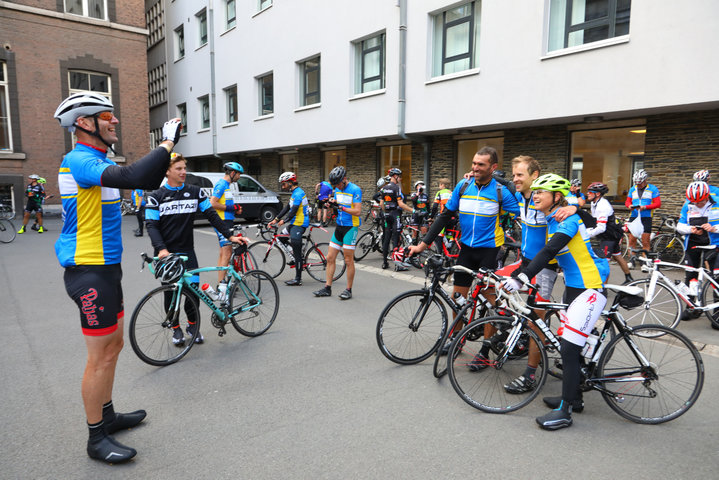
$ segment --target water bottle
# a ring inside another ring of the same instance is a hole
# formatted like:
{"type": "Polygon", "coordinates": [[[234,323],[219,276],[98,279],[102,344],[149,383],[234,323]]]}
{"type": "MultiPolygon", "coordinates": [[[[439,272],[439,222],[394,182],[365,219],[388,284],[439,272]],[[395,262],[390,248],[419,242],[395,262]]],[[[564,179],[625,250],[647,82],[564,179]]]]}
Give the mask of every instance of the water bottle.
{"type": "Polygon", "coordinates": [[[218,298],[221,302],[222,301],[226,300],[227,296],[227,283],[225,282],[220,282],[218,285],[218,298]]]}
{"type": "Polygon", "coordinates": [[[459,307],[462,307],[466,302],[466,298],[462,296],[459,292],[455,292],[453,295],[454,300],[455,304],[459,307]]]}
{"type": "Polygon", "coordinates": [[[216,300],[215,301],[219,299],[219,295],[209,283],[204,283],[201,287],[202,292],[209,296],[212,300],[216,300]]]}
{"type": "Polygon", "coordinates": [[[697,297],[699,293],[699,284],[698,279],[691,279],[689,283],[688,291],[690,296],[697,297]]]}
{"type": "Polygon", "coordinates": [[[597,343],[599,336],[595,334],[596,330],[592,330],[594,331],[588,335],[586,343],[582,351],[582,356],[584,356],[587,360],[591,360],[593,356],[597,343]]]}
{"type": "Polygon", "coordinates": [[[689,287],[682,281],[676,281],[675,283],[678,291],[684,296],[686,296],[690,295],[689,287]]]}

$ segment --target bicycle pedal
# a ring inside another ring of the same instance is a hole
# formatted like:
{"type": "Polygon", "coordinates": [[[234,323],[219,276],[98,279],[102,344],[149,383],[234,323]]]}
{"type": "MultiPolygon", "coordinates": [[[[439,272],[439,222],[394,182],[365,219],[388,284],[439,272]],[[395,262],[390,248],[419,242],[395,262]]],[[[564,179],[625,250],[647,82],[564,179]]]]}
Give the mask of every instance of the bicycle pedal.
{"type": "Polygon", "coordinates": [[[223,337],[226,333],[226,329],[224,327],[219,329],[218,334],[219,337],[223,337]]]}

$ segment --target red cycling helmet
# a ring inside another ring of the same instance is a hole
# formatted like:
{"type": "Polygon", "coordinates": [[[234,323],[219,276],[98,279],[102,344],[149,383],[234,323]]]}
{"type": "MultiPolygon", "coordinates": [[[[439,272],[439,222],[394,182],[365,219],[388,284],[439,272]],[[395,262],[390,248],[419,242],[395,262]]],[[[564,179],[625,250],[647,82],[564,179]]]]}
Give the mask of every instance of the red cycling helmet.
{"type": "Polygon", "coordinates": [[[710,193],[708,184],[705,182],[691,182],[687,188],[686,192],[686,196],[689,202],[694,203],[701,202],[709,198],[710,193]]]}

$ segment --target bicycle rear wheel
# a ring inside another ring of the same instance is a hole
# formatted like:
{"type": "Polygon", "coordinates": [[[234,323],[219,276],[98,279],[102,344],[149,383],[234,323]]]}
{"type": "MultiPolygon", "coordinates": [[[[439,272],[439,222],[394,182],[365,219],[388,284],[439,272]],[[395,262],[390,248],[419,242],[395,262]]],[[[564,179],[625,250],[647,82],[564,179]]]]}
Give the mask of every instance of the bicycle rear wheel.
{"type": "Polygon", "coordinates": [[[653,295],[650,296],[648,292],[650,286],[651,278],[646,278],[630,282],[627,286],[641,287],[644,299],[644,303],[638,307],[627,309],[620,307],[619,311],[629,326],[635,326],[649,324],[655,325],[656,324],[674,328],[679,324],[682,311],[682,306],[679,298],[672,288],[661,281],[657,281],[654,290],[653,295]]]}
{"type": "Polygon", "coordinates": [[[620,334],[608,344],[598,363],[597,369],[598,381],[603,388],[602,395],[609,407],[626,419],[642,424],[656,424],[666,422],[676,418],[683,414],[693,406],[701,392],[704,380],[704,369],[702,360],[698,352],[690,340],[676,330],[660,325],[642,325],[635,328],[626,336],[620,334]],[[647,360],[650,366],[645,367],[640,364],[634,351],[629,345],[633,343],[647,360]]]}
{"type": "Polygon", "coordinates": [[[279,307],[279,293],[275,282],[269,274],[261,270],[255,270],[244,273],[241,282],[234,281],[229,291],[230,319],[237,332],[249,337],[259,336],[267,331],[272,325],[276,318],[279,307]]]}
{"type": "Polygon", "coordinates": [[[11,221],[7,219],[0,219],[0,242],[5,243],[9,243],[13,241],[16,236],[16,232],[15,227],[11,221]]]}
{"type": "Polygon", "coordinates": [[[464,401],[473,407],[489,413],[507,413],[522,408],[531,402],[541,391],[547,376],[547,357],[545,349],[535,332],[524,326],[520,337],[512,351],[507,351],[505,341],[513,329],[514,319],[494,315],[471,323],[456,336],[449,350],[448,374],[454,390],[464,401]],[[535,386],[531,391],[520,393],[508,393],[505,387],[525,372],[527,365],[526,353],[533,342],[540,352],[540,361],[535,374],[535,386]],[[497,332],[488,338],[484,337],[486,326],[490,326],[497,332]]]}
{"type": "Polygon", "coordinates": [[[259,241],[250,245],[248,249],[257,261],[257,268],[266,272],[274,278],[278,277],[283,271],[285,267],[286,259],[285,254],[279,246],[270,244],[269,242],[259,241]]]}
{"type": "MultiPolygon", "coordinates": [[[[304,258],[305,269],[310,276],[317,281],[326,282],[327,257],[329,250],[329,243],[319,243],[309,248],[304,258]]],[[[337,280],[344,274],[346,267],[343,250],[339,250],[335,262],[335,270],[333,276],[333,281],[337,280]]]]}
{"type": "Polygon", "coordinates": [[[670,234],[659,234],[651,241],[651,250],[658,253],[661,260],[672,263],[682,264],[685,254],[684,242],[678,235],[670,234]]]}
{"type": "Polygon", "coordinates": [[[196,298],[188,293],[183,289],[178,303],[178,287],[174,285],[163,285],[153,290],[143,297],[133,311],[129,326],[129,336],[132,349],[141,360],[151,365],[158,366],[165,366],[176,362],[186,355],[193,346],[200,329],[200,313],[196,298]],[[190,320],[194,320],[196,326],[193,335],[184,336],[182,345],[173,344],[173,334],[176,327],[185,332],[190,320]]]}
{"type": "Polygon", "coordinates": [[[356,244],[354,255],[354,261],[361,261],[372,249],[374,242],[374,235],[372,231],[362,234],[356,244]]]}
{"type": "MultiPolygon", "coordinates": [[[[715,287],[707,280],[703,285],[701,295],[703,306],[714,304],[719,302],[719,289],[715,287]]],[[[704,312],[707,317],[710,321],[713,328],[715,329],[719,329],[719,308],[713,308],[704,312]]]]}
{"type": "Polygon", "coordinates": [[[447,327],[447,311],[443,303],[436,298],[431,298],[428,290],[413,290],[401,294],[390,301],[385,307],[379,317],[376,329],[376,338],[379,349],[388,359],[396,363],[406,365],[419,363],[433,354],[439,346],[447,327]]]}

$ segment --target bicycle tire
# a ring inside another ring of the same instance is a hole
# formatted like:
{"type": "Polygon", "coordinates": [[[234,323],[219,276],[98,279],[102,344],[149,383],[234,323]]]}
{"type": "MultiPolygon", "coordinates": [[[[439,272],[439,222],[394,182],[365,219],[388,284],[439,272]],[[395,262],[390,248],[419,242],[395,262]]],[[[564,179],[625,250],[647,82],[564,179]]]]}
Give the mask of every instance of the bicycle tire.
{"type": "Polygon", "coordinates": [[[276,283],[268,273],[261,270],[253,270],[245,273],[242,277],[243,286],[235,280],[229,290],[230,320],[235,329],[244,336],[255,337],[263,334],[271,327],[275,320],[278,312],[280,302],[278,289],[276,283]]]}
{"type": "MultiPolygon", "coordinates": [[[[458,319],[470,323],[476,319],[480,318],[484,318],[490,315],[488,306],[484,303],[480,303],[478,298],[476,307],[474,310],[474,314],[472,314],[472,308],[467,309],[464,313],[470,316],[469,320],[461,318],[458,314],[455,318],[448,332],[443,337],[440,343],[441,346],[445,346],[451,334],[455,330],[458,323],[458,319]]],[[[442,378],[447,372],[447,368],[446,366],[449,361],[449,357],[447,354],[447,360],[444,368],[440,368],[441,361],[440,359],[446,355],[441,355],[441,348],[438,348],[435,353],[435,358],[433,372],[435,378],[442,378]]],[[[461,329],[457,329],[458,334],[461,329]]]]}
{"type": "MultiPolygon", "coordinates": [[[[329,243],[324,242],[317,244],[310,248],[305,256],[304,263],[304,268],[311,277],[317,281],[322,282],[326,282],[326,278],[327,256],[330,248],[329,243]]],[[[335,262],[335,269],[332,280],[335,281],[342,277],[346,269],[346,264],[344,258],[344,252],[339,249],[335,262]]]]}
{"type": "Polygon", "coordinates": [[[181,292],[182,298],[179,303],[179,311],[167,312],[167,305],[175,302],[178,289],[176,284],[163,285],[149,292],[139,301],[132,314],[128,328],[131,346],[136,355],[144,362],[154,366],[165,366],[177,362],[187,354],[194,344],[200,329],[200,312],[196,298],[184,289],[181,292]],[[179,324],[179,328],[185,331],[193,312],[196,312],[195,331],[192,336],[186,336],[184,345],[179,347],[173,343],[173,325],[179,324]]]}
{"type": "Polygon", "coordinates": [[[275,244],[273,245],[265,241],[258,241],[250,245],[247,251],[252,253],[257,261],[258,269],[266,272],[274,278],[277,278],[284,270],[286,262],[285,254],[279,246],[275,244]]]}
{"type": "Polygon", "coordinates": [[[421,362],[433,354],[438,348],[447,328],[448,319],[445,305],[436,297],[430,298],[429,290],[413,290],[401,294],[391,300],[385,307],[379,317],[376,328],[376,338],[378,346],[383,355],[393,362],[404,365],[409,365],[421,362]],[[417,327],[412,320],[421,313],[426,304],[427,308],[417,327]]]}
{"type": "Polygon", "coordinates": [[[641,288],[644,299],[644,303],[638,307],[630,309],[619,308],[619,311],[626,322],[631,327],[648,324],[657,324],[666,326],[674,329],[679,324],[682,311],[682,303],[672,287],[661,281],[657,281],[653,296],[649,299],[647,292],[650,284],[651,278],[645,278],[630,282],[626,286],[635,286],[641,288]]]}
{"type": "MultiPolygon", "coordinates": [[[[465,402],[475,408],[490,413],[508,413],[524,407],[537,397],[547,378],[547,358],[545,348],[536,333],[525,326],[521,334],[536,344],[540,354],[540,361],[535,374],[535,388],[527,392],[516,394],[510,394],[505,390],[505,386],[523,374],[527,366],[526,356],[519,354],[504,355],[505,348],[490,348],[487,354],[486,367],[478,371],[471,371],[469,367],[477,362],[476,359],[486,340],[492,343],[495,336],[508,332],[513,328],[514,319],[508,317],[492,316],[471,323],[456,336],[449,349],[448,375],[455,391],[465,402]],[[484,330],[488,323],[497,329],[497,334],[485,340],[484,330]],[[505,358],[503,364],[496,363],[500,356],[505,358]]],[[[529,342],[521,347],[528,348],[529,342]]]]}
{"type": "Polygon", "coordinates": [[[657,252],[661,260],[672,263],[681,264],[685,257],[685,249],[683,240],[679,236],[672,234],[660,234],[653,239],[650,245],[653,252],[657,252]]]}
{"type": "Polygon", "coordinates": [[[693,406],[701,392],[704,380],[704,369],[702,359],[697,350],[688,338],[674,329],[659,325],[643,325],[633,328],[628,334],[631,339],[620,334],[610,341],[598,362],[597,369],[597,377],[617,379],[616,382],[602,382],[602,396],[610,408],[626,419],[643,424],[657,424],[666,422],[681,416],[693,406]],[[629,348],[630,340],[650,363],[651,370],[643,369],[638,363],[636,354],[629,348]],[[627,370],[627,376],[634,377],[639,371],[644,381],[628,382],[620,374],[627,370]]]}
{"type": "MultiPolygon", "coordinates": [[[[561,358],[561,354],[558,348],[554,348],[554,346],[549,346],[545,343],[548,362],[547,363],[547,373],[553,377],[561,380],[563,377],[561,358]]],[[[557,331],[561,323],[559,311],[555,310],[551,310],[546,312],[543,322],[550,328],[555,337],[559,338],[557,331]]]]}
{"type": "MultiPolygon", "coordinates": [[[[706,281],[703,286],[701,294],[702,304],[704,306],[719,302],[719,289],[715,288],[710,282],[706,281]]],[[[710,310],[706,310],[704,313],[710,321],[713,328],[715,329],[719,329],[719,308],[715,308],[710,310]]]]}
{"type": "Polygon", "coordinates": [[[621,256],[626,259],[629,252],[629,238],[627,233],[625,232],[622,236],[619,241],[619,245],[621,256]]]}
{"type": "Polygon", "coordinates": [[[13,241],[16,237],[17,233],[14,225],[10,220],[6,219],[0,219],[0,242],[5,243],[9,243],[13,241]]]}
{"type": "Polygon", "coordinates": [[[354,254],[354,261],[360,261],[365,258],[372,249],[375,239],[373,231],[368,231],[360,236],[356,244],[354,254]]]}

